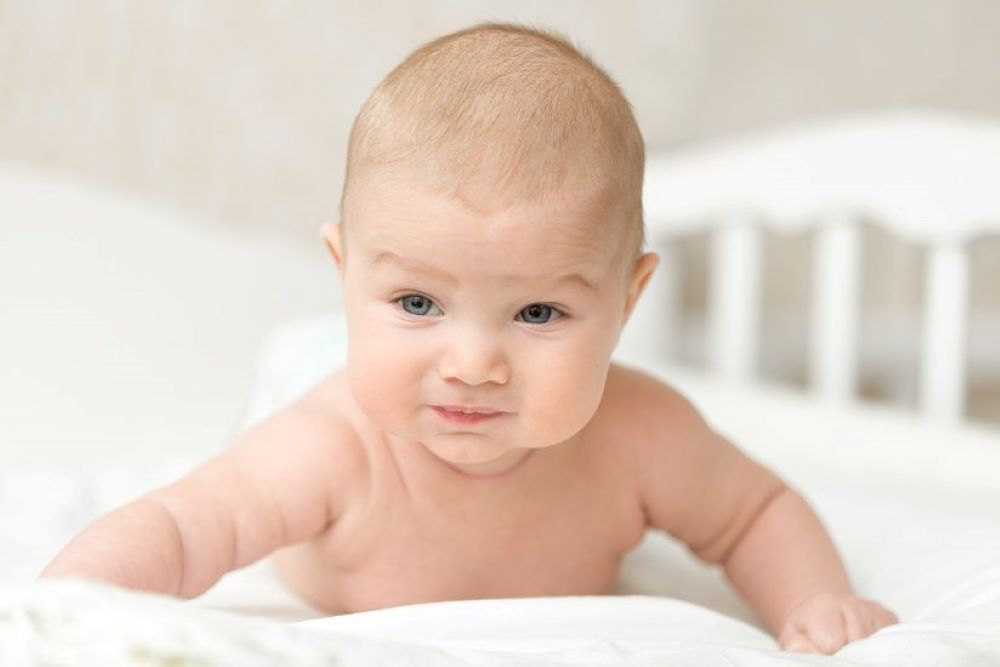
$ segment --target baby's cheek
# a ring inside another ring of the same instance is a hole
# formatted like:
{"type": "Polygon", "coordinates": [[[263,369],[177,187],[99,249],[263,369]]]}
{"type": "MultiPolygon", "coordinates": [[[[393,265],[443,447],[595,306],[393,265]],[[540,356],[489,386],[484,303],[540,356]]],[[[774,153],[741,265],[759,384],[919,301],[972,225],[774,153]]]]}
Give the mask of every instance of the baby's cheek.
{"type": "Polygon", "coordinates": [[[362,347],[351,351],[348,362],[348,370],[351,388],[355,399],[361,409],[376,423],[387,429],[404,417],[399,413],[406,407],[406,397],[401,395],[405,386],[404,371],[389,354],[377,354],[372,347],[362,347]]]}
{"type": "Polygon", "coordinates": [[[564,363],[555,363],[550,360],[530,382],[532,389],[525,403],[530,412],[533,429],[546,444],[555,444],[569,438],[583,428],[596,411],[601,400],[606,374],[589,364],[575,363],[571,361],[564,363]]]}

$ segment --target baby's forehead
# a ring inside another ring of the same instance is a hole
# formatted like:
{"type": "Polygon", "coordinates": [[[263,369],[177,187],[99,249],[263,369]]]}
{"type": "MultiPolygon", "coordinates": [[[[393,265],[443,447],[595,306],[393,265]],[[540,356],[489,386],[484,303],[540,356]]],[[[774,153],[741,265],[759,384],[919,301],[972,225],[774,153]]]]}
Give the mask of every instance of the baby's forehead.
{"type": "Polygon", "coordinates": [[[525,236],[565,235],[571,240],[591,239],[603,246],[610,244],[621,225],[615,218],[615,203],[605,193],[582,187],[566,187],[545,192],[533,197],[521,197],[501,192],[467,191],[458,186],[442,187],[387,178],[373,178],[357,191],[359,196],[353,200],[349,216],[361,231],[376,234],[385,230],[417,231],[421,233],[474,234],[498,240],[525,236]]]}
{"type": "Polygon", "coordinates": [[[609,226],[597,224],[590,218],[577,215],[574,211],[515,206],[498,212],[475,214],[464,208],[450,207],[423,208],[416,206],[382,207],[379,213],[362,220],[359,231],[364,240],[363,245],[373,252],[389,249],[397,254],[408,253],[433,257],[460,253],[491,258],[495,261],[514,262],[522,258],[550,262],[607,265],[617,246],[609,226]],[[450,248],[454,253],[444,252],[450,248]]]}
{"type": "Polygon", "coordinates": [[[629,240],[619,201],[602,189],[574,183],[531,197],[519,197],[514,193],[476,191],[442,184],[422,175],[397,171],[393,173],[369,172],[344,211],[349,236],[355,237],[370,259],[380,250],[390,250],[400,255],[423,256],[433,260],[441,247],[454,246],[474,257],[510,263],[522,258],[532,261],[593,266],[597,273],[609,274],[625,263],[629,240]]]}

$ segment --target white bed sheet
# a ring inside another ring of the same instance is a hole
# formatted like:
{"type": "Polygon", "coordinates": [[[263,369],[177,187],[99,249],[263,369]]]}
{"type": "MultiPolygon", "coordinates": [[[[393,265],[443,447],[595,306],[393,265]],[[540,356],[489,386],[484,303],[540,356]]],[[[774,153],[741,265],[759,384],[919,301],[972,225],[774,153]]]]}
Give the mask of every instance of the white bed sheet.
{"type": "MultiPolygon", "coordinates": [[[[910,598],[919,598],[922,611],[909,618],[897,602],[904,622],[843,648],[834,659],[781,653],[770,637],[752,625],[715,610],[674,598],[649,595],[618,595],[603,597],[525,598],[428,603],[292,623],[206,609],[205,605],[69,580],[19,588],[0,610],[0,657],[4,664],[146,664],[154,657],[178,661],[183,657],[208,665],[317,664],[334,657],[348,664],[389,664],[436,665],[467,664],[649,664],[700,665],[979,665],[1000,664],[1000,616],[995,593],[999,582],[996,569],[985,568],[957,587],[947,574],[933,573],[908,591],[910,598]]],[[[259,599],[257,610],[274,609],[273,600],[259,599]]]]}

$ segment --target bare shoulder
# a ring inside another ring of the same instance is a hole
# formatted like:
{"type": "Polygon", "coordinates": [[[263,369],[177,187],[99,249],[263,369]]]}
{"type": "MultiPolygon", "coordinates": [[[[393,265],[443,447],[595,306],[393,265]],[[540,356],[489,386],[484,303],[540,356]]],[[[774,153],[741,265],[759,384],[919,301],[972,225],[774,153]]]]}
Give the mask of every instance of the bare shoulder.
{"type": "Polygon", "coordinates": [[[707,426],[696,408],[680,391],[653,375],[636,368],[612,363],[609,369],[605,393],[608,411],[620,419],[626,419],[644,429],[648,436],[650,428],[662,436],[666,430],[672,431],[698,430],[707,426]]]}
{"type": "Polygon", "coordinates": [[[588,428],[596,443],[615,442],[615,448],[598,447],[603,452],[614,451],[616,462],[630,468],[630,476],[641,491],[646,482],[650,460],[672,456],[667,451],[691,442],[692,436],[705,426],[693,405],[677,390],[653,375],[636,368],[613,363],[609,367],[603,398],[588,428]]]}
{"type": "Polygon", "coordinates": [[[619,396],[628,401],[626,405],[635,437],[633,455],[637,462],[637,478],[648,525],[665,531],[685,542],[697,556],[711,563],[724,560],[747,524],[763,504],[780,492],[784,484],[772,471],[753,460],[710,426],[691,400],[662,380],[636,369],[618,366],[614,372],[619,396]]]}
{"type": "Polygon", "coordinates": [[[250,428],[235,445],[233,449],[244,448],[255,466],[269,466],[286,469],[288,480],[312,480],[317,487],[317,495],[322,494],[332,517],[341,516],[363,477],[367,461],[356,426],[344,401],[342,378],[335,372],[312,387],[293,403],[250,428]]]}
{"type": "Polygon", "coordinates": [[[175,520],[184,545],[184,591],[193,595],[205,590],[227,571],[248,565],[282,547],[319,536],[341,517],[356,488],[364,462],[353,430],[335,406],[322,401],[324,388],[319,385],[296,402],[255,424],[240,434],[228,449],[203,463],[179,480],[148,495],[163,505],[175,520]]]}

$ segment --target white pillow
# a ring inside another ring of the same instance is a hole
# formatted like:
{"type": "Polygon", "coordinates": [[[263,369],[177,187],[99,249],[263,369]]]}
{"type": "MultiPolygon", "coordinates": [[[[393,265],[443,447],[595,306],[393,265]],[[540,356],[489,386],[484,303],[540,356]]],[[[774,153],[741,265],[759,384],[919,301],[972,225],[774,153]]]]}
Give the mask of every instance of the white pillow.
{"type": "Polygon", "coordinates": [[[337,309],[324,316],[294,320],[277,327],[268,335],[260,351],[255,378],[248,405],[242,420],[243,429],[248,427],[286,406],[330,372],[347,363],[347,327],[346,318],[342,310],[337,309]]]}

